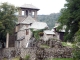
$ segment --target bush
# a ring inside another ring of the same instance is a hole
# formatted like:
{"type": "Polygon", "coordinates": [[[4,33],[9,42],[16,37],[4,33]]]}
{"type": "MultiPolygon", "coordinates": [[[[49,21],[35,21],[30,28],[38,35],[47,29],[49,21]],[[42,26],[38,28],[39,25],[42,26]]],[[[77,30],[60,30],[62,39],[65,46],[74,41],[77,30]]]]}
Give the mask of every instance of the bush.
{"type": "Polygon", "coordinates": [[[76,60],[80,60],[80,28],[76,33],[74,38],[76,38],[74,40],[76,44],[75,43],[73,54],[73,59],[76,60]]]}
{"type": "Polygon", "coordinates": [[[25,60],[29,60],[30,59],[30,55],[26,55],[25,60]]]}
{"type": "Polygon", "coordinates": [[[80,60],[80,48],[76,46],[74,47],[73,56],[73,60],[80,60]]]}

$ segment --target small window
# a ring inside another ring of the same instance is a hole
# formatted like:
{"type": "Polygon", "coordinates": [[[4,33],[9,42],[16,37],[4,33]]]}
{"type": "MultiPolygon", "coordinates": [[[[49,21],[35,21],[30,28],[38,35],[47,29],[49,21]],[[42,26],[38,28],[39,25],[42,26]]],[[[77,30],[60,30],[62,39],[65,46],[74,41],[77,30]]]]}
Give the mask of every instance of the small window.
{"type": "Polygon", "coordinates": [[[29,16],[32,16],[32,13],[30,9],[29,12],[29,16]]]}
{"type": "Polygon", "coordinates": [[[32,12],[32,17],[34,17],[34,12],[32,12]]]}
{"type": "Polygon", "coordinates": [[[28,10],[26,10],[26,14],[28,17],[28,10]]]}
{"type": "Polygon", "coordinates": [[[34,15],[34,12],[32,12],[32,15],[34,15]]]}
{"type": "Polygon", "coordinates": [[[24,12],[25,11],[22,11],[22,15],[25,15],[24,12]]]}
{"type": "Polygon", "coordinates": [[[29,33],[28,29],[27,31],[26,29],[26,35],[30,34],[29,33]]]}

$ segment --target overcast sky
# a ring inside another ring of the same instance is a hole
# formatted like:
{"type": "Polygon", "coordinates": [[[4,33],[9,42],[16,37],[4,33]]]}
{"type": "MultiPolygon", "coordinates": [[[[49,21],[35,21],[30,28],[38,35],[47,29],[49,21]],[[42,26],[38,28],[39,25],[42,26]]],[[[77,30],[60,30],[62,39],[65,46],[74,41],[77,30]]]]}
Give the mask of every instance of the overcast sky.
{"type": "Polygon", "coordinates": [[[38,14],[45,14],[56,13],[60,12],[61,8],[63,8],[65,3],[67,2],[64,0],[0,0],[0,3],[5,2],[7,2],[15,5],[16,6],[20,6],[24,4],[31,4],[35,6],[40,9],[38,12],[38,14]]]}

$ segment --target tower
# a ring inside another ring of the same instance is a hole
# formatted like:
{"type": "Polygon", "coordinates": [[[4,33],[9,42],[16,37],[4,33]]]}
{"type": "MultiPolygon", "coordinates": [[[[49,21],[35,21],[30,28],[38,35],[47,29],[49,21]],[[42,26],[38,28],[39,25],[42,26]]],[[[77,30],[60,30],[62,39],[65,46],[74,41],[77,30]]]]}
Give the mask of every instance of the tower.
{"type": "Polygon", "coordinates": [[[20,8],[18,13],[20,13],[16,16],[18,17],[18,22],[16,26],[16,32],[15,30],[17,38],[15,42],[15,47],[19,47],[19,48],[23,47],[24,48],[28,47],[29,41],[32,35],[32,33],[30,29],[29,28],[29,27],[32,23],[37,21],[37,12],[39,9],[34,6],[30,4],[25,4],[19,7],[20,8]]]}
{"type": "Polygon", "coordinates": [[[33,22],[37,21],[37,11],[40,10],[31,4],[25,4],[21,6],[20,6],[17,14],[18,22],[16,25],[15,32],[12,33],[14,34],[10,36],[9,43],[9,47],[14,47],[14,44],[16,47],[16,45],[20,47],[24,46],[25,44],[26,46],[26,42],[28,42],[29,39],[31,34],[30,29],[28,28],[33,22]],[[28,37],[28,38],[27,39],[27,37],[28,37]],[[28,41],[26,41],[26,40],[27,40],[28,41]],[[23,46],[23,44],[24,44],[24,45],[23,46]]]}
{"type": "Polygon", "coordinates": [[[18,17],[18,22],[20,22],[27,17],[30,16],[36,20],[37,20],[37,11],[40,10],[31,4],[25,4],[19,7],[20,8],[18,14],[19,12],[18,17]]]}

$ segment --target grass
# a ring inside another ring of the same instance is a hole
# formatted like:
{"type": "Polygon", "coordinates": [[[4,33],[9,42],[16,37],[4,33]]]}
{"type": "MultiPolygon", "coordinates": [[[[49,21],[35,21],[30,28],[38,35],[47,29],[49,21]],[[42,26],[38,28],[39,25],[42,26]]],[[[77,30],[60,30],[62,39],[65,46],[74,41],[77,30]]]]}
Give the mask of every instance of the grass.
{"type": "Polygon", "coordinates": [[[73,44],[68,42],[61,42],[63,46],[72,47],[73,47],[73,44]]]}
{"type": "Polygon", "coordinates": [[[50,60],[74,60],[71,58],[53,58],[51,59],[47,59],[50,60]]]}
{"type": "MultiPolygon", "coordinates": [[[[19,60],[19,57],[15,57],[17,58],[13,58],[12,60],[19,60]]],[[[9,60],[7,58],[3,58],[3,60],[9,60]]]]}
{"type": "Polygon", "coordinates": [[[49,48],[49,46],[47,45],[40,45],[41,48],[49,48]]]}
{"type": "Polygon", "coordinates": [[[12,60],[19,60],[18,56],[17,58],[13,58],[12,60]]]}
{"type": "Polygon", "coordinates": [[[3,60],[7,60],[7,58],[3,58],[3,60]]]}
{"type": "Polygon", "coordinates": [[[31,55],[26,55],[25,58],[25,60],[29,60],[30,56],[31,55]]]}

